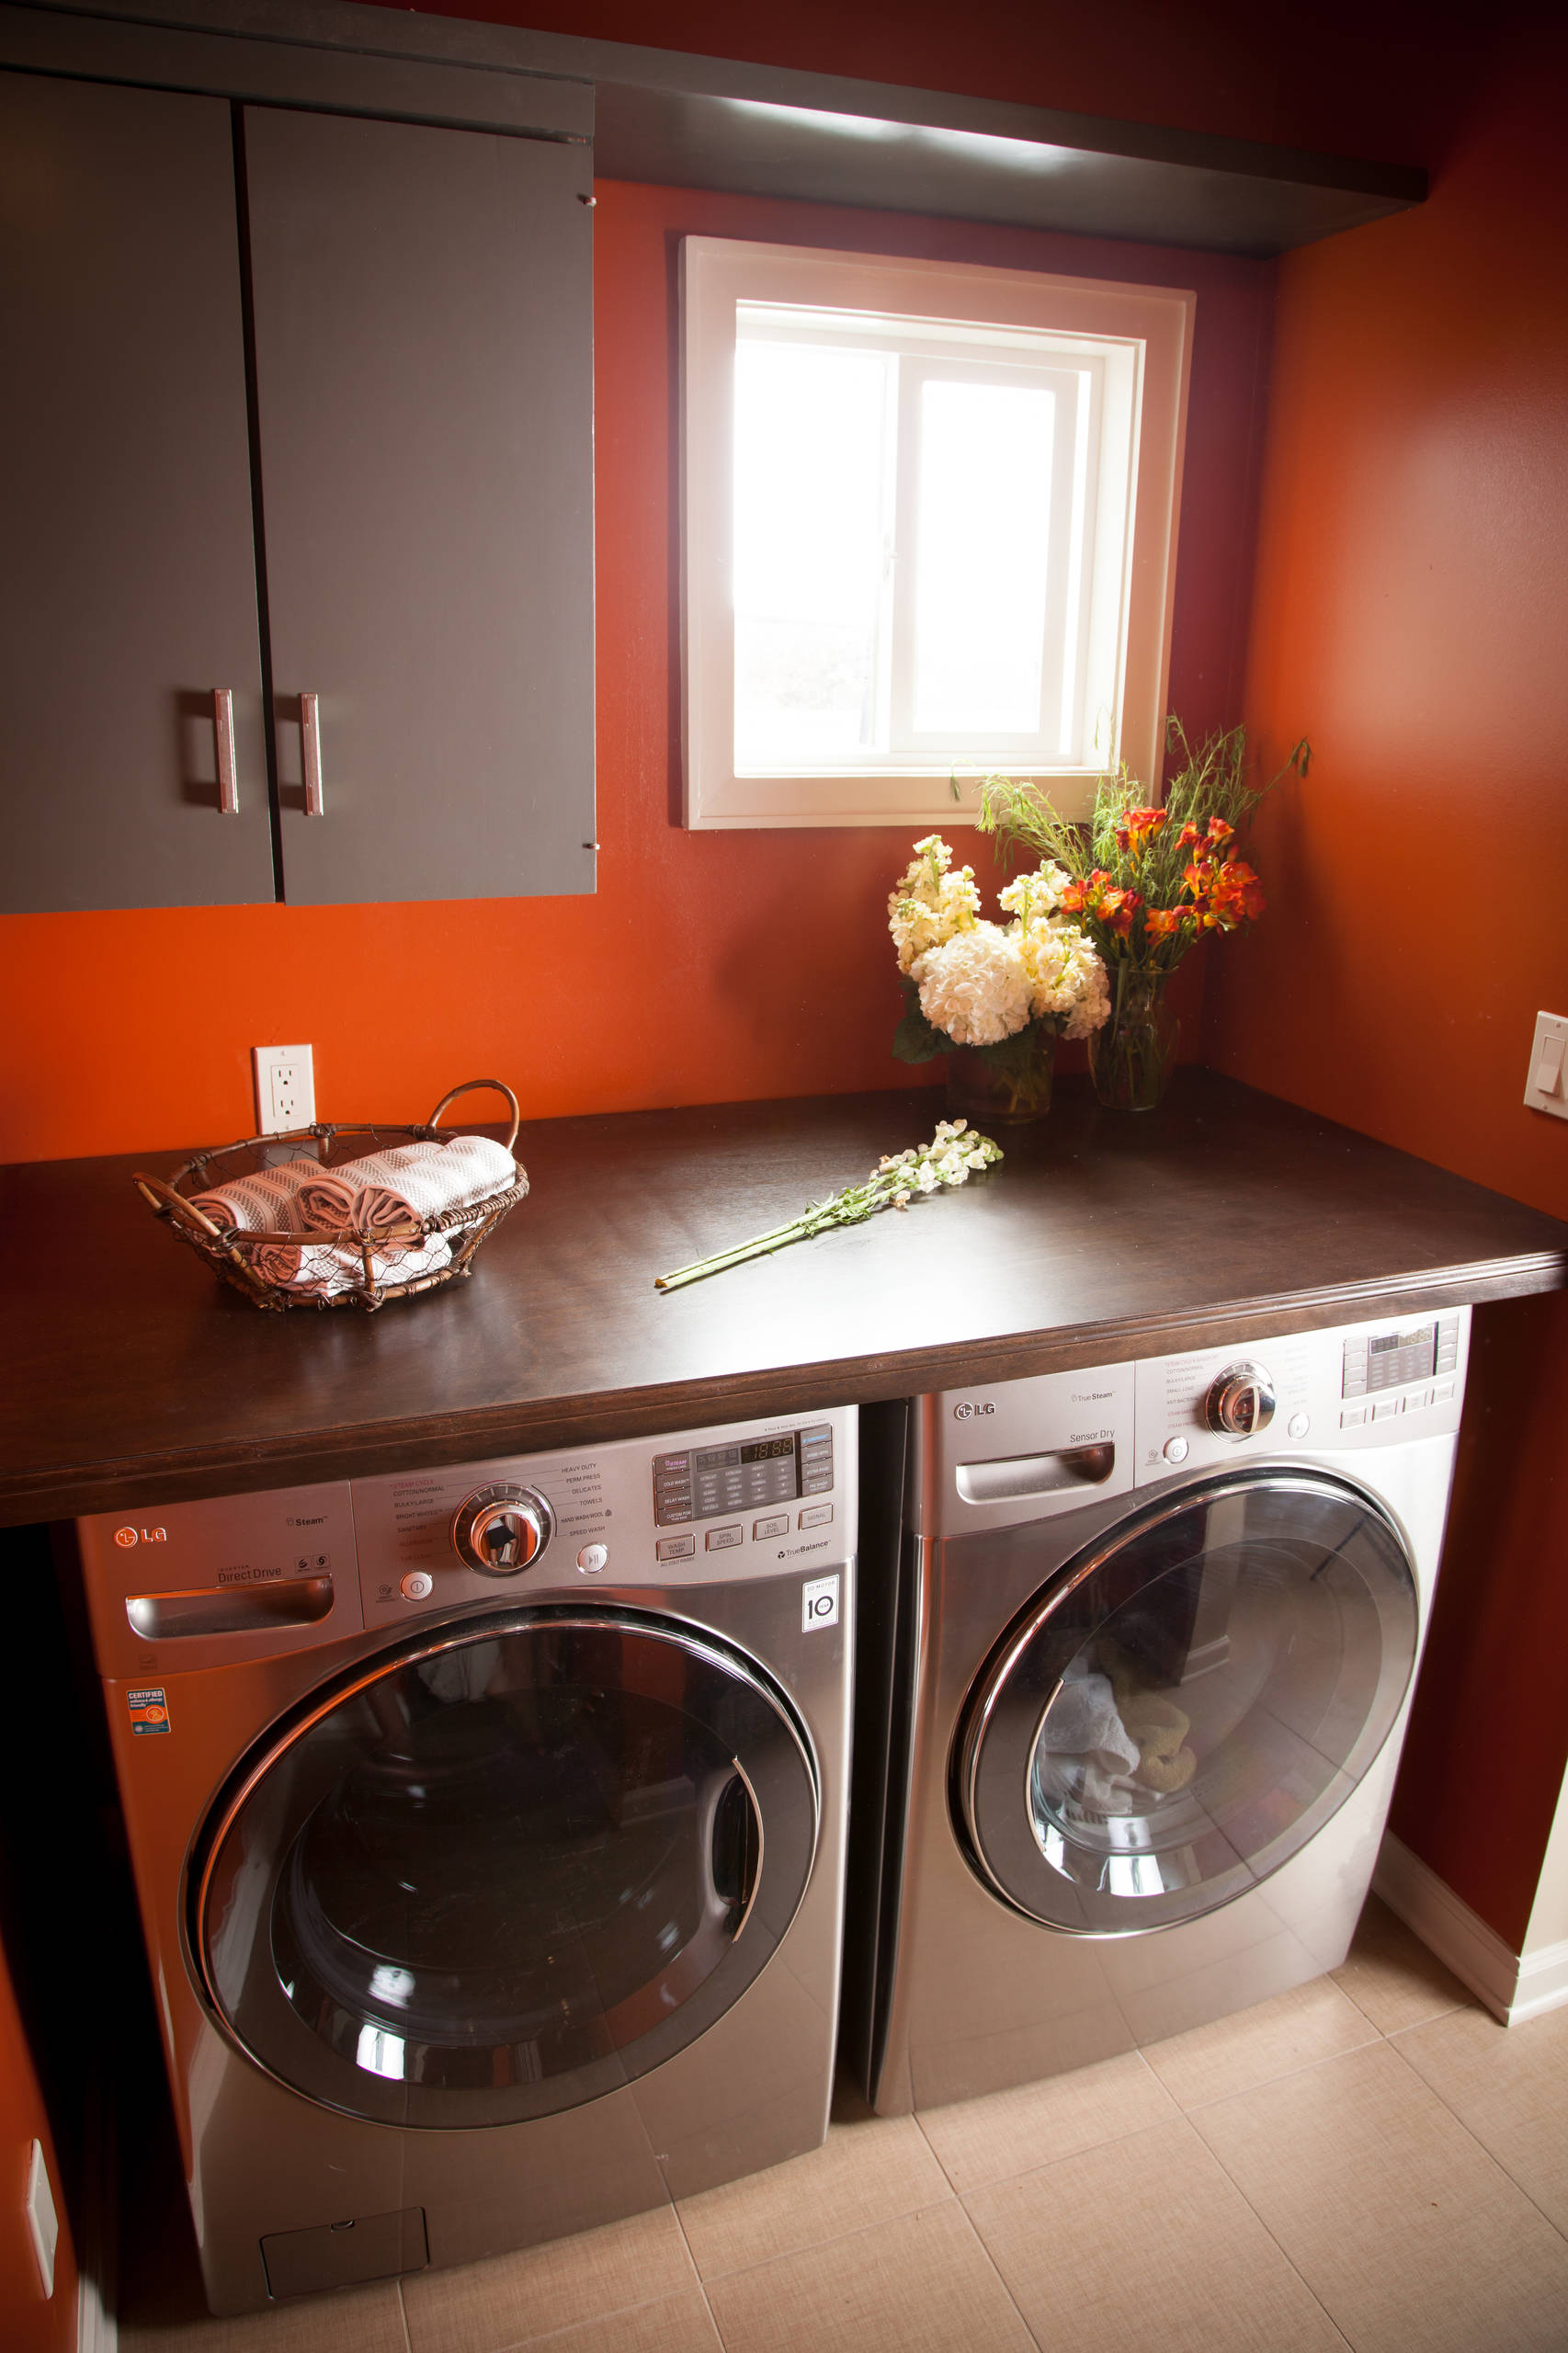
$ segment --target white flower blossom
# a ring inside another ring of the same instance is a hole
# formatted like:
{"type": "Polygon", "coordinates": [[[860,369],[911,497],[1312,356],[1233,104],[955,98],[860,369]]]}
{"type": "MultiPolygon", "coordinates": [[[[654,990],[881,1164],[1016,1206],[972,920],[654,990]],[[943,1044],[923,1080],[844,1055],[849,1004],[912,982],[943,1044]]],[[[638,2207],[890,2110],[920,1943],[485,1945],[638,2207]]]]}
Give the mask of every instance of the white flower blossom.
{"type": "Polygon", "coordinates": [[[1021,1029],[1030,1017],[1030,984],[1016,936],[983,920],[921,955],[910,972],[918,987],[921,1011],[931,1025],[962,1046],[994,1044],[1021,1029]]]}
{"type": "Polygon", "coordinates": [[[971,867],[950,871],[951,851],[938,836],[930,835],[915,845],[915,855],[888,900],[889,929],[897,949],[900,972],[907,975],[919,956],[971,926],[978,917],[979,895],[971,867]]]}
{"type": "Polygon", "coordinates": [[[1018,918],[1026,928],[1034,922],[1041,922],[1056,912],[1071,879],[1065,869],[1056,862],[1046,860],[1034,872],[1020,875],[998,892],[999,902],[1003,908],[1018,918]]]}
{"type": "Polygon", "coordinates": [[[940,1181],[934,1166],[930,1161],[925,1161],[919,1167],[915,1181],[920,1192],[927,1195],[937,1189],[940,1181]]]}
{"type": "Polygon", "coordinates": [[[1068,1038],[1084,1038],[1099,1028],[1109,1013],[1108,983],[1103,963],[1080,927],[1059,919],[1019,926],[1019,950],[1029,984],[1031,1015],[1050,1023],[1068,1038]]]}

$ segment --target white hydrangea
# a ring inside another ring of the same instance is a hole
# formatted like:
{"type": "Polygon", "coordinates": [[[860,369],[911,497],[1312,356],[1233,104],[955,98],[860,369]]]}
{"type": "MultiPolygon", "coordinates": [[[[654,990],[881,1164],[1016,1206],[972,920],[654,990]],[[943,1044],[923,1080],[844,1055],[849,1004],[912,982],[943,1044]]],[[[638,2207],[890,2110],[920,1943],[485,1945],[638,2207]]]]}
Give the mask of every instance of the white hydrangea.
{"type": "Polygon", "coordinates": [[[908,975],[920,957],[975,924],[980,902],[971,867],[951,870],[951,850],[937,835],[930,835],[915,845],[915,855],[888,900],[889,929],[897,949],[900,972],[908,975]]]}
{"type": "Polygon", "coordinates": [[[1020,959],[1028,979],[1031,1015],[1049,1021],[1069,1039],[1085,1038],[1099,1028],[1108,1017],[1111,1004],[1105,965],[1082,930],[1073,924],[1058,922],[1037,922],[1018,928],[1020,959]]]}
{"type": "Polygon", "coordinates": [[[961,1046],[996,1043],[1024,1028],[1030,1017],[1030,985],[1016,932],[1005,932],[990,921],[980,921],[922,953],[909,969],[918,987],[921,1010],[929,1023],[961,1046]]]}

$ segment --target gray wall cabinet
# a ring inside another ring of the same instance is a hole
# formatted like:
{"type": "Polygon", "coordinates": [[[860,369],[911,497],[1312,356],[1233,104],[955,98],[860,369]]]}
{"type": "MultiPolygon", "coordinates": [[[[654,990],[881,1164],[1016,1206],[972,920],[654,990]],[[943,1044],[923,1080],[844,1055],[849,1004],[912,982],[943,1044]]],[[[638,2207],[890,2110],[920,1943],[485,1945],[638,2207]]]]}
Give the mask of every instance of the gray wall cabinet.
{"type": "Polygon", "coordinates": [[[0,439],[5,482],[0,566],[0,887],[7,912],[271,900],[274,891],[230,107],[222,100],[0,74],[0,299],[6,358],[0,374],[0,439]],[[237,815],[220,810],[215,691],[233,694],[237,815]]]}
{"type": "Polygon", "coordinates": [[[9,846],[3,887],[7,909],[473,898],[592,891],[594,877],[590,154],[585,143],[295,110],[0,74],[6,162],[1,233],[8,342],[34,363],[6,377],[7,691],[0,731],[9,846]],[[233,696],[237,816],[222,808],[214,688],[233,696]]]}

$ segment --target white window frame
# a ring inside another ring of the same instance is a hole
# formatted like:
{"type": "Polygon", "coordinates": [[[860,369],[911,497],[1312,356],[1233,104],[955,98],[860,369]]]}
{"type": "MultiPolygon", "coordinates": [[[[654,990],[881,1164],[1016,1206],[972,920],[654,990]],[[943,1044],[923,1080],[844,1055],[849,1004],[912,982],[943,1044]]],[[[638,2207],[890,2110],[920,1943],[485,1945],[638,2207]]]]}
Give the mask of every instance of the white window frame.
{"type": "Polygon", "coordinates": [[[1057,765],[1010,758],[1003,745],[969,745],[979,765],[1040,780],[1063,815],[1087,814],[1097,774],[1123,760],[1153,793],[1160,779],[1195,292],[1037,273],[688,236],[680,254],[684,821],[690,829],[973,824],[979,809],[978,774],[960,771],[955,800],[949,760],[910,750],[847,773],[735,773],[733,699],[733,386],[737,304],[779,305],[1050,335],[1105,363],[1098,520],[1114,528],[1126,519],[1124,563],[1095,565],[1089,589],[1093,648],[1085,667],[1101,681],[1093,761],[1057,765]]]}

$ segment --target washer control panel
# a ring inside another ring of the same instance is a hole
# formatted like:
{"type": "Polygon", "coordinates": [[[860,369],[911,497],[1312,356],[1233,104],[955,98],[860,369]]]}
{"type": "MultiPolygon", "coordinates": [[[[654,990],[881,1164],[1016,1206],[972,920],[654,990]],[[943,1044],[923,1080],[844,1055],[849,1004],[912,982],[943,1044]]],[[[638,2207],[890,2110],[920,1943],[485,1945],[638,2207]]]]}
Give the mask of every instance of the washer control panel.
{"type": "Polygon", "coordinates": [[[520,1456],[353,1482],[351,1490],[365,1624],[372,1628],[472,1602],[526,1601],[536,1594],[658,1585],[682,1586],[778,1574],[795,1559],[830,1564],[853,1552],[856,1533],[854,1408],[808,1417],[696,1430],[687,1438],[617,1440],[590,1450],[520,1456]]]}
{"type": "Polygon", "coordinates": [[[676,1594],[683,1588],[831,1570],[853,1558],[857,1534],[857,1409],[842,1409],[535,1454],[86,1518],[77,1521],[97,1656],[104,1674],[154,1683],[161,1675],[311,1648],[436,1613],[628,1588],[676,1594]],[[690,1486],[676,1485],[676,1465],[685,1465],[690,1486]]]}

